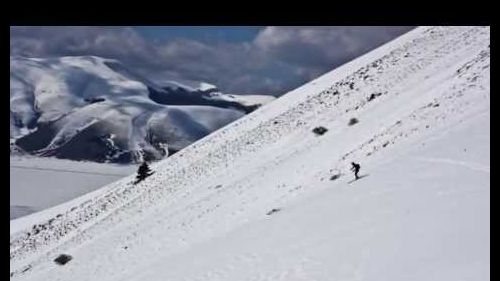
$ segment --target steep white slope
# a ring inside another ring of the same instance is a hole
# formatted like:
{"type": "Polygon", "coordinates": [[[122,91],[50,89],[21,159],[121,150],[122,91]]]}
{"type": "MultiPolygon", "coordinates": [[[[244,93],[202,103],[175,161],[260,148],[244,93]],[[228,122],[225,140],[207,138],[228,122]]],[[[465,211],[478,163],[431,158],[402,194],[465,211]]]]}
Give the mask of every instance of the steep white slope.
{"type": "Polygon", "coordinates": [[[489,278],[489,103],[490,31],[489,27],[421,27],[291,92],[272,103],[206,137],[153,167],[156,173],[137,186],[131,186],[132,176],[121,180],[93,193],[23,220],[11,221],[11,280],[323,280],[342,279],[365,280],[455,280],[462,278],[484,280],[489,278]],[[351,161],[361,162],[363,179],[350,183],[352,177],[347,170],[351,161]],[[51,261],[62,252],[75,258],[63,267],[51,261]],[[325,126],[329,131],[319,137],[310,131],[317,126],[325,126]],[[349,127],[350,118],[357,118],[360,122],[349,127]],[[336,180],[330,180],[331,175],[340,175],[336,180]],[[280,211],[266,215],[272,208],[280,211]]]}
{"type": "MultiPolygon", "coordinates": [[[[361,172],[363,179],[351,184],[341,183],[335,186],[330,181],[305,183],[299,187],[309,190],[307,196],[290,203],[281,202],[256,204],[255,208],[260,211],[260,218],[253,220],[230,232],[193,246],[177,254],[159,254],[159,259],[152,258],[144,270],[136,270],[125,276],[127,280],[382,280],[489,280],[489,162],[482,146],[489,147],[489,114],[482,114],[444,133],[438,133],[430,140],[416,143],[414,147],[380,165],[370,165],[361,172]],[[273,208],[281,208],[280,211],[266,217],[265,213],[273,208]]],[[[267,194],[256,195],[258,201],[265,200],[267,194]]],[[[294,189],[277,184],[275,188],[294,189]]],[[[204,228],[209,228],[212,223],[205,222],[204,228]]],[[[177,243],[182,244],[182,237],[177,243]]]]}

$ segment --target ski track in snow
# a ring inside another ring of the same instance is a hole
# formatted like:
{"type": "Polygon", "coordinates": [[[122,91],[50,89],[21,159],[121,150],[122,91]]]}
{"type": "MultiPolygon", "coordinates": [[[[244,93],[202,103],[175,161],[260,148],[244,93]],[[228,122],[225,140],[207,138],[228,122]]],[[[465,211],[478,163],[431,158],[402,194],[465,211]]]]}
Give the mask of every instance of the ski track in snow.
{"type": "MultiPolygon", "coordinates": [[[[87,280],[80,274],[92,272],[93,278],[105,276],[110,280],[139,280],[159,266],[153,263],[148,271],[148,261],[168,259],[210,239],[222,239],[224,234],[248,223],[266,219],[265,213],[273,208],[289,204],[313,188],[310,183],[328,181],[332,170],[344,171],[352,160],[363,160],[362,174],[367,173],[363,169],[402,147],[489,109],[489,27],[421,27],[355,61],[321,77],[217,131],[152,167],[156,173],[136,186],[131,185],[133,175],[106,186],[108,191],[78,204],[55,217],[11,234],[11,278],[18,280],[36,280],[50,277],[65,281],[63,272],[87,280]],[[56,255],[67,252],[85,254],[86,260],[73,259],[70,272],[50,264],[56,255]],[[330,130],[323,136],[316,136],[310,131],[321,124],[330,130]],[[101,253],[99,249],[113,244],[112,252],[101,253]],[[349,118],[359,118],[359,123],[348,127],[349,118]],[[147,268],[141,274],[132,269],[147,268]],[[323,155],[328,146],[332,155],[323,155]],[[107,261],[103,264],[91,262],[103,259],[107,261]],[[288,147],[286,154],[278,147],[288,147]],[[143,235],[136,230],[147,230],[143,235]]],[[[308,280],[308,273],[319,267],[318,261],[305,258],[294,267],[256,275],[251,280],[308,280]]],[[[207,271],[203,274],[178,280],[225,280],[236,267],[259,263],[259,256],[248,254],[231,258],[236,261],[207,271]]],[[[459,165],[489,173],[489,166],[456,160],[426,158],[419,160],[459,165]]],[[[345,272],[351,272],[356,280],[356,269],[345,268],[345,272]]],[[[333,183],[349,181],[342,175],[333,183]]],[[[279,216],[281,212],[276,212],[269,217],[279,216]]]]}
{"type": "Polygon", "coordinates": [[[455,165],[460,165],[466,167],[470,169],[484,172],[489,174],[490,172],[490,166],[487,166],[480,163],[469,162],[443,158],[418,158],[419,160],[424,161],[430,162],[443,163],[455,165]]]}

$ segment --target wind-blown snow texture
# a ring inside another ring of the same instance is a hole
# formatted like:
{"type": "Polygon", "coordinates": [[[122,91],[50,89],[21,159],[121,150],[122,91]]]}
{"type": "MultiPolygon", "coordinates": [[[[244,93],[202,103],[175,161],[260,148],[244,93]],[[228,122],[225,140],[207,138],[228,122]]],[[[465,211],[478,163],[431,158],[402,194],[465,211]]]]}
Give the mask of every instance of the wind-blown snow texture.
{"type": "Polygon", "coordinates": [[[215,130],[237,119],[274,98],[272,97],[258,96],[238,96],[221,94],[216,87],[202,84],[200,89],[191,89],[177,83],[161,87],[131,72],[117,61],[93,56],[38,59],[40,58],[10,57],[10,124],[11,152],[19,153],[28,152],[32,154],[76,160],[88,160],[100,162],[114,162],[127,163],[141,161],[142,154],[150,159],[160,159],[169,153],[175,152],[215,130]]]}
{"type": "Polygon", "coordinates": [[[169,158],[151,166],[156,173],[136,186],[131,185],[133,175],[75,200],[23,219],[11,221],[11,280],[367,280],[489,280],[489,203],[490,27],[420,27],[357,59],[307,84],[206,137],[169,158]],[[361,180],[348,184],[354,177],[348,171],[351,160],[361,163],[361,180]],[[59,267],[52,260],[61,254],[70,254],[74,258],[67,264],[59,267]],[[329,130],[320,137],[311,131],[322,125],[329,130]],[[350,118],[357,118],[359,122],[349,127],[350,118]],[[334,181],[329,178],[336,173],[341,175],[334,181]]]}

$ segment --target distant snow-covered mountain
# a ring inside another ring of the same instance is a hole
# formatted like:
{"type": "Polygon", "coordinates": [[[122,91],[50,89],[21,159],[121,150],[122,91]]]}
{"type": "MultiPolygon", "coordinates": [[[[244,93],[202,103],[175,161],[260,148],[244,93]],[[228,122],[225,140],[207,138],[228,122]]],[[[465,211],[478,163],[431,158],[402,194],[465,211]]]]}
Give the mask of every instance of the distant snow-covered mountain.
{"type": "Polygon", "coordinates": [[[160,159],[171,153],[179,150],[206,135],[254,110],[260,106],[274,99],[272,96],[248,96],[223,94],[215,86],[202,82],[197,89],[174,82],[160,85],[136,74],[122,65],[119,61],[92,56],[79,57],[39,58],[10,57],[10,133],[12,153],[28,153],[43,156],[53,156],[67,159],[125,163],[139,161],[144,157],[148,159],[160,159]]]}

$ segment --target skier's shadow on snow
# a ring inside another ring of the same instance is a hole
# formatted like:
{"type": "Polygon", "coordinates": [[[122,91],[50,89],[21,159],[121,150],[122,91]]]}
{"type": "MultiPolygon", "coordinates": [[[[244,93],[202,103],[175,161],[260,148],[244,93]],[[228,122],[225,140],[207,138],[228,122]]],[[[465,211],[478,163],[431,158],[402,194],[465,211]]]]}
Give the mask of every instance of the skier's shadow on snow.
{"type": "Polygon", "coordinates": [[[370,174],[362,174],[364,175],[361,175],[357,178],[359,179],[354,179],[348,182],[348,184],[354,183],[353,182],[361,179],[369,175],[370,174]]]}

